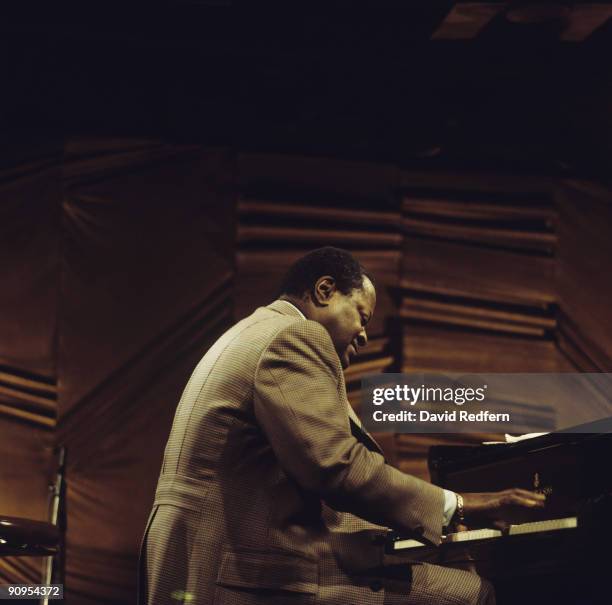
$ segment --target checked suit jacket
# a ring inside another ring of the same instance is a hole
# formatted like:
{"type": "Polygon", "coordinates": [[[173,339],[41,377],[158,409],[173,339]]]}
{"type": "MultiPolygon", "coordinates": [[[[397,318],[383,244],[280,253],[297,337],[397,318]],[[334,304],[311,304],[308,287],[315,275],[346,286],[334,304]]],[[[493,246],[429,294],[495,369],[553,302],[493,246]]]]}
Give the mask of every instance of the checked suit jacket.
{"type": "Polygon", "coordinates": [[[377,444],[352,422],[359,423],[348,403],[340,361],[326,329],[319,323],[304,319],[292,305],[279,299],[236,324],[215,343],[198,364],[186,386],[178,406],[166,449],[153,505],[141,547],[138,602],[149,605],[168,605],[182,602],[194,605],[320,604],[331,605],[383,605],[385,589],[373,571],[384,563],[382,539],[389,527],[431,543],[439,544],[443,519],[443,490],[387,465],[377,444]]]}

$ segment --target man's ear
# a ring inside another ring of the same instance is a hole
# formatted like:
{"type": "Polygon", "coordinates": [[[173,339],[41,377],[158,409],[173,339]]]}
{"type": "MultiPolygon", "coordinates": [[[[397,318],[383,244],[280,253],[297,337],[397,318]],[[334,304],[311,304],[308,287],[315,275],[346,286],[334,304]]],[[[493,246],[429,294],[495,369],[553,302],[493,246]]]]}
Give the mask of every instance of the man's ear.
{"type": "Polygon", "coordinates": [[[320,277],[316,282],[313,288],[313,301],[318,305],[323,306],[327,306],[330,300],[337,289],[335,279],[329,275],[320,277]]]}

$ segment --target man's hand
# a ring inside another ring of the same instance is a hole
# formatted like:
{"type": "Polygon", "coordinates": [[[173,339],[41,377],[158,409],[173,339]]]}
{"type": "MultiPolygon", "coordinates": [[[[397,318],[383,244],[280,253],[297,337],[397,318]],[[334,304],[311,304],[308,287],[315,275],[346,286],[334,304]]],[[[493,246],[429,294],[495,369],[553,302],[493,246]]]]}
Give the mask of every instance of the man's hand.
{"type": "Polygon", "coordinates": [[[544,508],[546,499],[545,495],[518,488],[513,488],[498,492],[476,493],[463,493],[465,523],[472,527],[494,527],[501,529],[509,525],[524,522],[528,519],[528,510],[544,508]]]}

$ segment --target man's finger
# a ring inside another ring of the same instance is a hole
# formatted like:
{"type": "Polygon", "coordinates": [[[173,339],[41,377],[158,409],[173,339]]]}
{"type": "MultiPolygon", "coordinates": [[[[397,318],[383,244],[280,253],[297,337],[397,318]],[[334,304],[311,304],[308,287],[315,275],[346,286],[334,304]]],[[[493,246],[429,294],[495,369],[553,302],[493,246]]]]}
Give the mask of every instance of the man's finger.
{"type": "Polygon", "coordinates": [[[514,492],[520,495],[531,499],[545,501],[546,497],[545,494],[540,493],[518,488],[514,492]]]}
{"type": "Polygon", "coordinates": [[[533,508],[537,507],[538,508],[543,508],[545,505],[545,499],[534,499],[530,497],[527,497],[516,495],[513,500],[514,504],[526,507],[533,508]]]}

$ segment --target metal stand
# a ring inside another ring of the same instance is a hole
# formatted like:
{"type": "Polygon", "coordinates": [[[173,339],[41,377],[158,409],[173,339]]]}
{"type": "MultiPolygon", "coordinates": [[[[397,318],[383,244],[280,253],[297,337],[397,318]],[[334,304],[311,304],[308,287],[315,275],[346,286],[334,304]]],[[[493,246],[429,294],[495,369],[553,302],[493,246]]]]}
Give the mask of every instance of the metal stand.
{"type": "MultiPolygon", "coordinates": [[[[48,585],[57,583],[64,584],[65,572],[65,544],[66,522],[65,497],[66,484],[65,479],[66,450],[64,446],[60,446],[58,454],[58,468],[54,483],[49,485],[49,522],[58,528],[60,536],[60,542],[56,554],[46,557],[44,564],[41,584],[48,585]]],[[[40,605],[49,605],[49,600],[48,596],[43,596],[40,601],[40,605]]]]}

